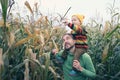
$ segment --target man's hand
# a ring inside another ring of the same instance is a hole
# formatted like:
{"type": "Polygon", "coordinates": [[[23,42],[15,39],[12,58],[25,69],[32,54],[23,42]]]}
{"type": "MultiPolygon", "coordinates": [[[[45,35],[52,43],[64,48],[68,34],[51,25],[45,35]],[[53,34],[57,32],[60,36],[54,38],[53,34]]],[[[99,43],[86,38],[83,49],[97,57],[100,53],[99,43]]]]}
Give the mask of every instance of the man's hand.
{"type": "Polygon", "coordinates": [[[82,71],[83,70],[81,66],[79,61],[78,60],[74,60],[73,63],[73,67],[77,69],[78,71],[82,71]]]}
{"type": "Polygon", "coordinates": [[[53,49],[52,51],[52,55],[53,53],[54,55],[59,51],[57,49],[53,49]]]}

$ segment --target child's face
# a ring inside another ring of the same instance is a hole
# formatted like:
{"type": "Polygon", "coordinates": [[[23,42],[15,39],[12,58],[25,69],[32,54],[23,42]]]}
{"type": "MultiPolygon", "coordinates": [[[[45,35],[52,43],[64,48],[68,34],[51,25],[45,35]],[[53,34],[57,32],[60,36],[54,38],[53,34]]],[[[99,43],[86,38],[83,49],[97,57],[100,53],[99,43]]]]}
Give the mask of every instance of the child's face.
{"type": "Polygon", "coordinates": [[[76,16],[72,16],[72,22],[75,26],[76,25],[80,26],[81,24],[81,23],[77,17],[76,16]]]}

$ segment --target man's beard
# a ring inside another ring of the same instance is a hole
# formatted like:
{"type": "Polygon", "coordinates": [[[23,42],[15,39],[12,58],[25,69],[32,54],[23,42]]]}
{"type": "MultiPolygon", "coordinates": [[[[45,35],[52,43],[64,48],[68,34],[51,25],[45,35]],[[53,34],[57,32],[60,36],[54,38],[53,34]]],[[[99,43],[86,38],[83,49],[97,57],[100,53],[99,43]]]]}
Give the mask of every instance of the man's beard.
{"type": "Polygon", "coordinates": [[[70,51],[74,46],[73,44],[71,47],[67,48],[65,46],[65,49],[66,51],[70,51]]]}

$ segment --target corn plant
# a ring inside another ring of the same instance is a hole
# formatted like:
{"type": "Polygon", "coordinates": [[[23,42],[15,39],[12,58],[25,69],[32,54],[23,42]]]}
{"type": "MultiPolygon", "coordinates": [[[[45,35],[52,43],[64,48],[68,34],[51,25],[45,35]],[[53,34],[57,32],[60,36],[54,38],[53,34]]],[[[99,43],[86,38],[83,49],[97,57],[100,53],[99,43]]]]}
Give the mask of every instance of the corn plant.
{"type": "MultiPolygon", "coordinates": [[[[112,12],[112,11],[116,11],[112,9],[117,9],[115,8],[110,9],[110,8],[109,7],[109,10],[111,10],[112,14],[110,15],[112,16],[110,21],[106,21],[105,25],[102,30],[100,27],[102,26],[98,25],[93,27],[93,26],[88,29],[89,34],[88,35],[88,43],[90,47],[89,50],[89,52],[93,60],[97,74],[97,78],[95,79],[100,80],[119,80],[120,78],[120,67],[119,67],[120,65],[118,61],[120,58],[119,54],[120,52],[120,34],[119,36],[120,32],[120,26],[119,22],[115,23],[115,22],[120,20],[119,19],[120,14],[118,12],[116,15],[116,12],[112,12]]],[[[113,4],[114,6],[114,3],[113,4]]]]}
{"type": "MultiPolygon", "coordinates": [[[[60,27],[59,25],[55,27],[52,24],[54,21],[49,20],[47,16],[42,15],[38,15],[39,18],[36,20],[34,20],[34,16],[35,14],[28,2],[26,1],[25,3],[26,7],[30,12],[33,18],[33,20],[32,21],[28,15],[27,17],[29,18],[25,19],[23,19],[27,21],[27,23],[24,23],[24,22],[19,14],[18,13],[18,17],[14,18],[13,18],[9,21],[6,20],[6,17],[7,13],[4,14],[6,14],[4,18],[3,17],[4,22],[0,21],[1,22],[0,27],[0,68],[0,79],[5,80],[46,80],[56,80],[61,77],[55,72],[56,68],[52,65],[50,64],[52,63],[50,60],[50,53],[53,48],[60,49],[61,43],[61,36],[66,32],[65,29],[60,27]],[[7,27],[7,31],[8,30],[6,34],[1,34],[4,32],[3,28],[4,26],[7,27]],[[3,38],[5,37],[3,36],[7,36],[8,37],[3,38]],[[5,39],[7,40],[5,41],[4,39],[5,39]]],[[[6,7],[2,1],[3,8],[2,6],[2,10],[4,10],[4,5],[6,9],[6,7]]],[[[5,0],[0,0],[3,1],[7,1],[5,0]]],[[[12,16],[12,12],[10,15],[12,16]]],[[[36,6],[35,6],[36,8],[38,7],[36,6]]],[[[7,2],[6,4],[8,4],[7,2]]]]}
{"type": "MultiPolygon", "coordinates": [[[[17,17],[13,17],[14,16],[11,12],[8,17],[12,16],[12,19],[9,21],[7,20],[7,16],[8,0],[0,0],[1,2],[2,8],[3,20],[0,21],[0,80],[63,80],[61,68],[56,67],[50,59],[50,53],[53,48],[55,48],[59,50],[62,48],[61,36],[66,32],[65,28],[61,27],[61,25],[60,21],[64,18],[68,11],[67,11],[63,17],[60,17],[63,15],[58,14],[56,18],[56,16],[52,16],[50,19],[48,14],[48,16],[46,16],[40,12],[39,13],[37,2],[35,5],[35,10],[32,9],[30,4],[26,0],[25,5],[26,7],[30,13],[30,17],[29,14],[24,20],[19,13],[17,17]],[[55,24],[57,21],[58,25],[54,27],[54,22],[55,24]],[[60,70],[57,73],[56,70],[60,70]],[[31,18],[32,15],[32,20],[31,18]]],[[[89,54],[92,58],[96,70],[97,76],[96,80],[119,80],[120,76],[120,63],[119,65],[120,53],[120,25],[119,21],[120,17],[120,13],[116,12],[116,8],[113,8],[115,6],[112,6],[112,9],[110,7],[109,9],[111,13],[111,17],[112,16],[110,21],[106,21],[105,25],[103,29],[101,29],[101,22],[100,24],[96,22],[98,21],[93,20],[96,24],[95,26],[90,23],[90,25],[87,25],[88,35],[89,54]]]]}

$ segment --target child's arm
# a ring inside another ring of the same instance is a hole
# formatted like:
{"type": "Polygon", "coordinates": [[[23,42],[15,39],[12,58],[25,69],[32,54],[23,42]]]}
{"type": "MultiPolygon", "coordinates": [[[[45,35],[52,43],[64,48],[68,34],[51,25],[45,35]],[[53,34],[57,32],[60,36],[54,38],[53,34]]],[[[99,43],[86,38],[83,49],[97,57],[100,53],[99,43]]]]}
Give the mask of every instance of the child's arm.
{"type": "Polygon", "coordinates": [[[69,22],[67,21],[69,20],[65,20],[62,22],[66,25],[64,26],[67,26],[73,30],[73,31],[78,32],[80,31],[80,27],[69,22]]]}
{"type": "Polygon", "coordinates": [[[80,27],[71,23],[68,23],[68,27],[69,27],[76,32],[80,31],[80,27]]]}
{"type": "Polygon", "coordinates": [[[78,32],[76,33],[82,32],[82,34],[87,34],[87,32],[85,28],[83,27],[82,26],[80,30],[80,27],[71,23],[68,23],[68,27],[70,27],[73,31],[78,32]]]}

